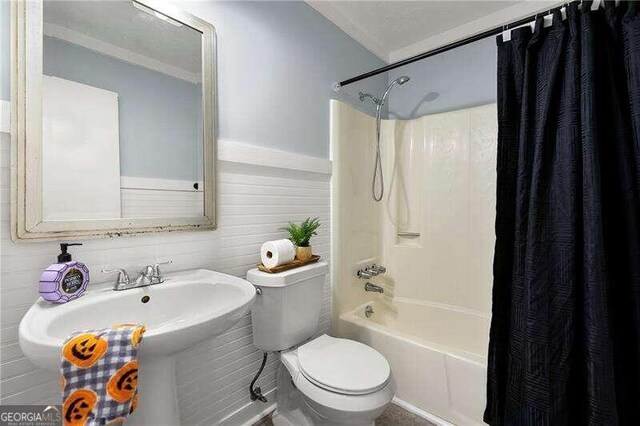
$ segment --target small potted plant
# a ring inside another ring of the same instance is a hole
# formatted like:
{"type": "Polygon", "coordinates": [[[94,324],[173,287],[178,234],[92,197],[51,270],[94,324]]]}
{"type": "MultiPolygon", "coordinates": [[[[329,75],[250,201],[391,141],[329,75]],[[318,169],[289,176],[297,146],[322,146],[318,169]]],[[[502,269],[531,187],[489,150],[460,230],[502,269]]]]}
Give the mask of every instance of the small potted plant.
{"type": "Polygon", "coordinates": [[[290,236],[289,238],[296,247],[296,258],[301,261],[309,260],[312,256],[312,249],[309,243],[312,236],[317,235],[316,230],[321,226],[318,218],[310,219],[312,218],[307,218],[302,223],[298,224],[289,221],[289,225],[280,229],[289,232],[290,236]]]}

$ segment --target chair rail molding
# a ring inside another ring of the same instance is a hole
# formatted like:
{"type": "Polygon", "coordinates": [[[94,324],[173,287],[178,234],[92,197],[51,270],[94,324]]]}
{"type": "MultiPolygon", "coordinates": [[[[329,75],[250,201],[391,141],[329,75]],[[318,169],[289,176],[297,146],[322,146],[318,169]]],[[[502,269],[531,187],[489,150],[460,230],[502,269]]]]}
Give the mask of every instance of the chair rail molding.
{"type": "MultiPolygon", "coordinates": [[[[284,169],[328,175],[332,174],[332,162],[328,159],[290,152],[242,142],[222,139],[217,141],[218,149],[218,161],[228,162],[284,169]]],[[[10,113],[11,103],[8,101],[0,100],[0,132],[6,133],[10,133],[10,113]]],[[[126,183],[132,182],[124,177],[126,183]]]]}
{"type": "Polygon", "coordinates": [[[328,159],[301,154],[240,142],[221,139],[218,142],[218,160],[233,163],[238,163],[284,169],[328,175],[332,173],[332,162],[328,159]]]}

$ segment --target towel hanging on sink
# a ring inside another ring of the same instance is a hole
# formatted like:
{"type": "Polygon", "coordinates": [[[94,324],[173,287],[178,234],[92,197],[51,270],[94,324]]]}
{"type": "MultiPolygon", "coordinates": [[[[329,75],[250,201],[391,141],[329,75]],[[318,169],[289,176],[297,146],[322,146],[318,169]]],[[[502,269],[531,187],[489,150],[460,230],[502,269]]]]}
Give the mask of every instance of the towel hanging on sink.
{"type": "Polygon", "coordinates": [[[71,333],[63,345],[61,367],[61,384],[63,396],[63,421],[65,426],[102,425],[119,420],[124,421],[136,408],[138,404],[138,348],[145,330],[144,325],[130,324],[121,324],[108,328],[71,333]]]}

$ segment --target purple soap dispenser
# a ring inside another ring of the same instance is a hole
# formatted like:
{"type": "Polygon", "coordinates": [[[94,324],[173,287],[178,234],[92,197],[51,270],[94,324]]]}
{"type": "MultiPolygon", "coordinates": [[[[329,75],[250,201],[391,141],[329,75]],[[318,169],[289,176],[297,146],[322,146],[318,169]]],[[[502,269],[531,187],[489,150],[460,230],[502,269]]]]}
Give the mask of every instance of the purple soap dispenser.
{"type": "Polygon", "coordinates": [[[71,254],[67,252],[69,246],[83,245],[79,243],[60,243],[61,252],[58,256],[58,262],[49,266],[42,274],[40,279],[39,290],[41,296],[47,301],[55,303],[65,303],[71,300],[76,299],[84,294],[90,279],[88,268],[83,263],[72,260],[71,254]]]}

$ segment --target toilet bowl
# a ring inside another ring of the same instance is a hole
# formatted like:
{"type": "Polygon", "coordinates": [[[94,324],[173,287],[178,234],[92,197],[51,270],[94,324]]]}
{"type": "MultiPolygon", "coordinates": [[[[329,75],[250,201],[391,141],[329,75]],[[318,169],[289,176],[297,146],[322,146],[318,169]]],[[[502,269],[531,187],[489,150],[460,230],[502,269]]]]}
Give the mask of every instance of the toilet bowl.
{"type": "Polygon", "coordinates": [[[323,425],[371,425],[393,398],[395,387],[389,364],[383,356],[372,348],[359,342],[317,334],[325,276],[329,270],[326,262],[313,264],[270,275],[255,268],[247,272],[247,280],[255,286],[258,294],[252,307],[252,328],[254,345],[263,351],[279,353],[281,361],[277,378],[277,408],[273,420],[274,424],[290,426],[323,425]]]}
{"type": "Polygon", "coordinates": [[[278,379],[278,408],[273,422],[277,425],[302,424],[315,425],[321,424],[328,425],[372,425],[392,399],[395,392],[395,386],[388,363],[384,357],[373,349],[359,342],[322,335],[304,344],[298,348],[281,353],[281,361],[285,371],[280,371],[278,379]],[[293,389],[280,386],[288,382],[293,384],[293,389]],[[284,380],[286,376],[290,377],[290,381],[284,380]]]}

